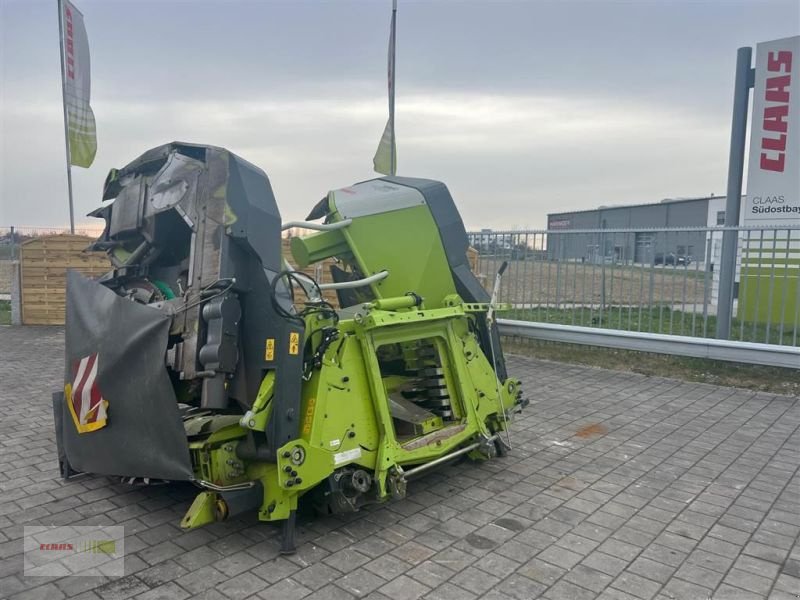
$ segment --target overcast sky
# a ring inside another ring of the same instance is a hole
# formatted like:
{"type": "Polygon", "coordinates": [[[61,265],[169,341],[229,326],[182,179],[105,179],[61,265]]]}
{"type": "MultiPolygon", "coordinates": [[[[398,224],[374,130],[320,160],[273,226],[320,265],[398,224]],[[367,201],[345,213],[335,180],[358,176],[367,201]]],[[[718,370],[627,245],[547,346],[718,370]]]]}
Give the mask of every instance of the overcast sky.
{"type": "MultiPolygon", "coordinates": [[[[542,227],[548,212],[725,192],[732,89],[736,48],[800,33],[800,3],[796,0],[741,1],[551,2],[399,2],[397,46],[397,110],[398,174],[443,180],[449,187],[468,227],[542,227]]],[[[225,146],[267,171],[285,220],[303,217],[326,191],[373,177],[372,158],[387,116],[385,76],[390,0],[349,2],[196,1],[192,2],[74,0],[85,19],[92,55],[92,103],[97,123],[99,153],[91,169],[72,168],[77,221],[99,204],[102,184],[110,167],[121,167],[150,147],[175,140],[225,146]]],[[[0,226],[60,226],[68,223],[56,0],[0,0],[0,226]]]]}

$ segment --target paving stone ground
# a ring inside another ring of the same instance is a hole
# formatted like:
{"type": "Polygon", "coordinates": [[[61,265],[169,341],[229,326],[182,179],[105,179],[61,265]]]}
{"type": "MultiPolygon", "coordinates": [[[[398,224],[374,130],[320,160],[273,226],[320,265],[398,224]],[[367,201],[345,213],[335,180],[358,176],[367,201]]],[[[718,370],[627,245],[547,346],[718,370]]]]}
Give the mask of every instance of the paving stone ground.
{"type": "Polygon", "coordinates": [[[364,598],[393,600],[499,598],[686,600],[771,598],[797,600],[800,589],[800,399],[512,357],[509,370],[523,379],[532,404],[514,427],[511,456],[482,464],[454,464],[409,485],[408,499],[343,517],[305,520],[299,526],[297,555],[279,557],[279,528],[247,516],[186,533],[176,526],[196,491],[186,484],[134,488],[103,477],[83,477],[63,483],[57,471],[49,393],[60,385],[64,334],[60,328],[0,328],[0,597],[53,599],[260,598],[264,600],[364,598]],[[21,573],[23,525],[123,525],[126,533],[125,577],[113,579],[85,577],[27,578],[21,573]]]}

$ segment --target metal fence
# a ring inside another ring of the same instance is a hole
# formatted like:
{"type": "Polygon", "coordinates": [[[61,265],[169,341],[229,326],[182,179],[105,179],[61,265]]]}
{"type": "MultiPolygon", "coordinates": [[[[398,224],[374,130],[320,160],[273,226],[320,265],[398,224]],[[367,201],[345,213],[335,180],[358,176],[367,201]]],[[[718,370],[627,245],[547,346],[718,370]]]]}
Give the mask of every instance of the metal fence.
{"type": "MultiPolygon", "coordinates": [[[[719,303],[719,265],[724,227],[697,227],[693,228],[485,231],[469,233],[470,244],[478,253],[476,269],[489,289],[502,262],[510,263],[501,283],[499,300],[513,307],[504,320],[517,322],[515,333],[538,326],[536,335],[548,339],[563,339],[568,327],[573,340],[591,338],[600,344],[642,348],[641,339],[648,339],[647,347],[683,349],[704,339],[699,355],[709,355],[708,348],[715,336],[719,303]],[[615,339],[599,332],[627,332],[615,339]]],[[[800,227],[726,228],[735,231],[738,243],[729,342],[779,346],[795,352],[800,346],[800,227]]],[[[37,236],[69,232],[66,228],[0,227],[0,288],[5,279],[2,268],[18,258],[20,243],[37,236]]],[[[76,233],[94,237],[102,233],[102,227],[82,227],[76,233]]],[[[784,363],[800,365],[800,354],[785,354],[784,363]]],[[[773,356],[765,364],[780,364],[773,356]]],[[[1,300],[9,291],[0,289],[1,300]]],[[[723,356],[732,350],[725,345],[723,356]]]]}
{"type": "MultiPolygon", "coordinates": [[[[469,233],[470,243],[479,252],[477,269],[489,287],[500,264],[509,261],[500,289],[499,301],[511,304],[513,310],[503,315],[507,319],[566,326],[695,338],[715,338],[719,296],[719,265],[724,227],[699,227],[695,228],[650,229],[529,230],[469,233]]],[[[800,342],[800,227],[766,228],[736,227],[738,242],[730,340],[797,347],[800,342]]]]}

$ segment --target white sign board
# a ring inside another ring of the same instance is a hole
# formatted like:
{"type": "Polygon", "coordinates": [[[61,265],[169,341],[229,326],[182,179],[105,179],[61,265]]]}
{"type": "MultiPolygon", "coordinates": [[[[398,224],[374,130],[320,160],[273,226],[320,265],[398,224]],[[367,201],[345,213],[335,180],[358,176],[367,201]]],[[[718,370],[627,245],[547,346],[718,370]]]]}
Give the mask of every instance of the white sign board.
{"type": "Polygon", "coordinates": [[[746,225],[800,225],[800,36],[796,36],[757,44],[747,188],[747,196],[742,212],[742,222],[746,225]]]}

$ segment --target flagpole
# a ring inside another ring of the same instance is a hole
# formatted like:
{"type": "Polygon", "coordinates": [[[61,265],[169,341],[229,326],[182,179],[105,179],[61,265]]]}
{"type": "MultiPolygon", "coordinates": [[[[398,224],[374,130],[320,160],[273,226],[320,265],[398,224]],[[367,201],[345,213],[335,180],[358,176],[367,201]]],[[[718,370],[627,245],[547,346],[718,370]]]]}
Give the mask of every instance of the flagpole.
{"type": "Polygon", "coordinates": [[[393,177],[396,173],[396,159],[395,154],[396,150],[395,137],[395,124],[394,120],[395,108],[395,80],[396,64],[395,60],[396,56],[395,52],[396,44],[396,26],[397,0],[393,0],[392,8],[391,33],[392,46],[391,51],[392,54],[391,59],[392,70],[391,75],[391,93],[389,98],[391,123],[391,153],[390,170],[393,177]]]}
{"type": "Polygon", "coordinates": [[[58,12],[60,53],[61,63],[62,102],[64,125],[64,133],[67,174],[70,228],[70,233],[75,234],[71,166],[71,157],[69,141],[68,112],[67,108],[66,87],[66,79],[64,48],[64,38],[63,7],[62,0],[57,0],[58,12]]]}

